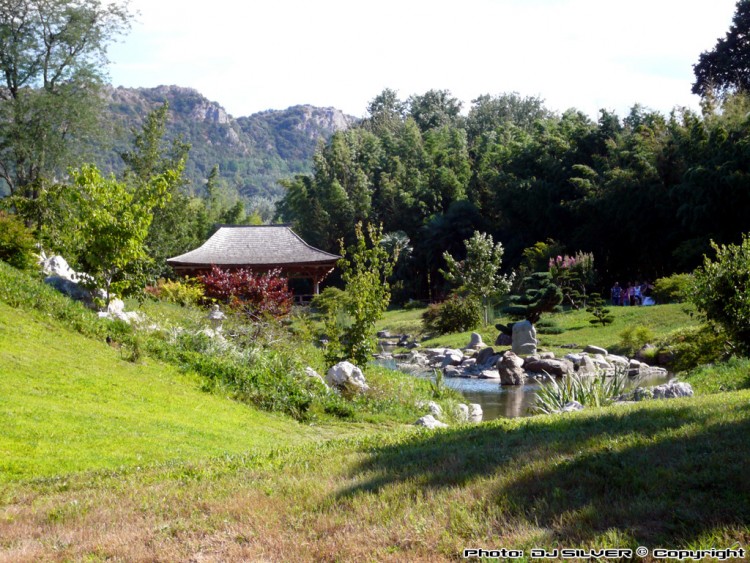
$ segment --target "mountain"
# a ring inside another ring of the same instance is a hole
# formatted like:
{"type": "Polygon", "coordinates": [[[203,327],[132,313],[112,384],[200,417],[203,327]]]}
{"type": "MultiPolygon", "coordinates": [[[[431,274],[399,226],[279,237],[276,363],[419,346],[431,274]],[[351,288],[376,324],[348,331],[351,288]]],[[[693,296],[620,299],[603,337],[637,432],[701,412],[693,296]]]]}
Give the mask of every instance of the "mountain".
{"type": "Polygon", "coordinates": [[[108,88],[105,93],[106,111],[106,122],[111,131],[113,142],[107,151],[99,152],[97,159],[100,165],[107,170],[117,173],[123,166],[118,154],[129,148],[135,130],[139,130],[146,114],[166,101],[169,105],[169,120],[167,126],[167,139],[173,139],[179,136],[191,145],[186,172],[194,193],[200,193],[214,165],[218,165],[220,175],[230,191],[236,191],[244,200],[277,199],[284,190],[277,183],[279,179],[311,171],[313,154],[320,140],[326,141],[335,131],[345,129],[357,119],[333,108],[322,108],[305,105],[294,106],[284,110],[268,110],[245,117],[234,118],[219,104],[209,100],[194,89],[175,86],[160,86],[155,88],[108,88]]]}

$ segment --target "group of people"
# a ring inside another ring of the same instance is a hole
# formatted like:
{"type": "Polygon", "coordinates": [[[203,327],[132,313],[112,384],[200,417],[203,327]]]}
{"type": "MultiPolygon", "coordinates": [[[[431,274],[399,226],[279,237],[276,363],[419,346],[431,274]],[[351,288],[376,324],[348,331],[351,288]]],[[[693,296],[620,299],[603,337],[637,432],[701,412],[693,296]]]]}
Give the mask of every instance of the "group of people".
{"type": "Polygon", "coordinates": [[[622,287],[616,281],[611,289],[611,301],[613,306],[622,306],[653,305],[654,301],[650,294],[654,286],[648,282],[640,283],[637,281],[628,283],[627,287],[622,287]]]}

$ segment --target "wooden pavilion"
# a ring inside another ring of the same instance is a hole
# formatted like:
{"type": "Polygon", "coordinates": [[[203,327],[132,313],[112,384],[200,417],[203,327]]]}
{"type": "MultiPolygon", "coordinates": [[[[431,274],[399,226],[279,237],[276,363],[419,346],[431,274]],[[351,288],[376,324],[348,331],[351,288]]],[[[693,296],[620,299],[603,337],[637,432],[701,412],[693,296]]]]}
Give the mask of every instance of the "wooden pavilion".
{"type": "Polygon", "coordinates": [[[310,246],[303,240],[287,225],[242,226],[222,225],[202,246],[179,256],[167,259],[167,263],[181,276],[193,276],[208,273],[214,265],[224,269],[235,269],[244,268],[255,273],[262,273],[275,269],[281,269],[281,275],[290,279],[295,278],[311,279],[314,294],[318,294],[320,284],[333,269],[340,256],[328,253],[310,246]]]}

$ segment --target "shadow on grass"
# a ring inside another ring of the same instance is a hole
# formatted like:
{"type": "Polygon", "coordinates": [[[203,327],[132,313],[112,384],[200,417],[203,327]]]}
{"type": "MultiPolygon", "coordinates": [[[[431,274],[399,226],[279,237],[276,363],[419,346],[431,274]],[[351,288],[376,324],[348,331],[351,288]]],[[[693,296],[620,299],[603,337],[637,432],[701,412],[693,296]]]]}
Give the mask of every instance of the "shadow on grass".
{"type": "Polygon", "coordinates": [[[726,406],[717,399],[707,408],[685,402],[623,412],[614,408],[593,416],[568,416],[516,422],[501,421],[411,438],[404,442],[376,449],[354,472],[374,476],[355,487],[339,493],[346,497],[362,491],[376,491],[391,484],[413,483],[415,487],[441,489],[467,485],[479,478],[493,478],[491,494],[516,517],[553,530],[568,541],[588,541],[613,527],[648,545],[658,541],[670,546],[697,539],[703,533],[720,527],[742,528],[747,539],[750,520],[750,485],[748,457],[750,442],[750,404],[746,396],[726,406]]]}

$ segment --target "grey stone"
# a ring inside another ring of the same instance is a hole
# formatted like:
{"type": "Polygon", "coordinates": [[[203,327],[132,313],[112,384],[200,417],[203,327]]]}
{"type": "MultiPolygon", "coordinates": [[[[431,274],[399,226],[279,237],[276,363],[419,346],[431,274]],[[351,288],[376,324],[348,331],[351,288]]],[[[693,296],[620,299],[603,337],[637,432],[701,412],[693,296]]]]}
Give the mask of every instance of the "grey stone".
{"type": "Polygon", "coordinates": [[[506,385],[523,385],[526,379],[526,373],[523,368],[524,360],[511,351],[506,351],[500,358],[497,363],[497,370],[499,373],[501,384],[506,385]]]}
{"type": "Polygon", "coordinates": [[[475,358],[464,358],[460,365],[461,365],[462,368],[469,368],[475,366],[477,362],[475,358]]]}
{"type": "Polygon", "coordinates": [[[93,302],[91,292],[77,283],[68,279],[58,276],[53,275],[45,278],[44,282],[52,287],[59,292],[74,300],[83,302],[89,305],[93,302]]]}
{"type": "Polygon", "coordinates": [[[671,381],[671,382],[657,386],[652,388],[654,399],[662,399],[692,397],[694,393],[690,384],[685,382],[671,381]]]}
{"type": "Polygon", "coordinates": [[[495,344],[497,346],[508,346],[512,345],[512,337],[509,335],[502,333],[500,333],[496,339],[495,344]]]}
{"type": "Polygon", "coordinates": [[[580,363],[579,362],[577,373],[581,375],[595,375],[598,371],[597,366],[591,357],[587,355],[582,355],[580,363]]]}
{"type": "Polygon", "coordinates": [[[370,390],[361,369],[347,361],[342,361],[330,368],[327,373],[326,378],[326,383],[332,387],[336,388],[345,393],[358,393],[370,390]]]}
{"type": "Polygon", "coordinates": [[[542,359],[555,359],[555,354],[552,352],[544,352],[540,354],[539,353],[539,358],[542,359]]]}
{"type": "Polygon", "coordinates": [[[479,373],[478,377],[481,379],[500,379],[500,375],[498,371],[496,370],[484,370],[479,373]]]}
{"type": "Polygon", "coordinates": [[[469,345],[468,343],[467,348],[476,349],[484,347],[485,345],[482,340],[481,334],[472,331],[470,338],[469,345]]]}
{"type": "Polygon", "coordinates": [[[441,418],[443,413],[441,406],[437,403],[433,401],[429,401],[426,405],[432,415],[436,418],[441,418]]]}
{"type": "Polygon", "coordinates": [[[443,373],[445,377],[463,377],[463,372],[458,366],[449,365],[443,368],[443,373]]]}
{"type": "Polygon", "coordinates": [[[317,382],[321,385],[326,389],[330,389],[326,383],[320,374],[317,373],[313,368],[308,366],[304,371],[307,377],[317,382]]]}
{"type": "Polygon", "coordinates": [[[475,423],[482,422],[483,416],[483,411],[480,404],[469,404],[469,421],[475,423]]]}
{"type": "Polygon", "coordinates": [[[563,359],[547,359],[535,358],[528,362],[528,357],[524,367],[528,372],[545,373],[557,377],[562,377],[573,371],[574,367],[573,363],[563,359]]]}
{"type": "Polygon", "coordinates": [[[607,362],[613,365],[628,366],[630,361],[629,359],[623,356],[609,354],[605,356],[607,362]]]}
{"type": "Polygon", "coordinates": [[[389,331],[385,330],[381,331],[378,331],[377,333],[377,337],[386,339],[392,337],[389,331]]]}
{"type": "Polygon", "coordinates": [[[601,354],[605,357],[608,353],[607,350],[601,347],[592,345],[588,345],[584,348],[584,352],[591,354],[601,354]]]}
{"type": "Polygon", "coordinates": [[[495,351],[493,347],[486,347],[479,351],[475,356],[476,361],[477,365],[489,365],[491,358],[495,355],[495,351]]]}
{"type": "Polygon", "coordinates": [[[432,415],[426,415],[416,420],[415,425],[424,427],[428,429],[444,428],[448,428],[448,425],[435,419],[432,415]]]}
{"type": "Polygon", "coordinates": [[[561,410],[561,412],[570,412],[579,411],[584,409],[583,405],[577,401],[571,401],[566,403],[561,410]]]}
{"type": "Polygon", "coordinates": [[[444,357],[441,364],[443,368],[449,365],[460,365],[463,360],[463,353],[457,350],[449,350],[444,357]]]}
{"type": "Polygon", "coordinates": [[[512,350],[515,354],[522,355],[531,355],[536,353],[537,346],[538,342],[536,336],[536,331],[531,322],[526,320],[512,324],[512,350]]]}
{"type": "Polygon", "coordinates": [[[469,406],[465,404],[458,404],[455,411],[455,418],[461,422],[469,422],[469,406]]]}

